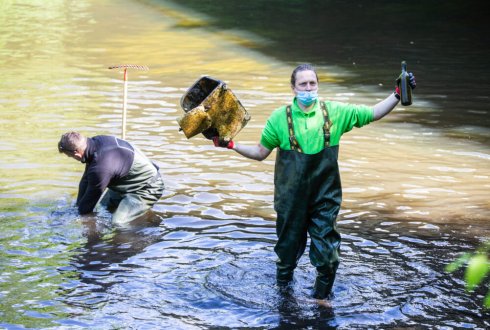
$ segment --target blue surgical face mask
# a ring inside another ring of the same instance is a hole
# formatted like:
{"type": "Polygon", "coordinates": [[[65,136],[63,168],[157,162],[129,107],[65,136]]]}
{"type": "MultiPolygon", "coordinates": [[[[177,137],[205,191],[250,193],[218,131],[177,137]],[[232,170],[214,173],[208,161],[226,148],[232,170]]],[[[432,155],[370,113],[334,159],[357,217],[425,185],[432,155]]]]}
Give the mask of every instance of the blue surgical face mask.
{"type": "Polygon", "coordinates": [[[315,91],[298,91],[296,97],[298,101],[302,104],[307,107],[314,103],[317,99],[318,97],[318,93],[315,89],[315,91]]]}

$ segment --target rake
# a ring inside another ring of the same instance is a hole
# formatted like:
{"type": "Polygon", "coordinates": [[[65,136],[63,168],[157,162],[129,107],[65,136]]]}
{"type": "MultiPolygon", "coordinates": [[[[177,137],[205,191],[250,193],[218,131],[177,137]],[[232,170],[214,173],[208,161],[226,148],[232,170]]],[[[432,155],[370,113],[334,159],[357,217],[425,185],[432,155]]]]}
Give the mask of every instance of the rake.
{"type": "Polygon", "coordinates": [[[122,139],[125,139],[126,131],[126,127],[127,107],[127,91],[128,73],[128,69],[133,69],[138,70],[147,71],[150,69],[146,66],[140,65],[136,65],[126,64],[124,65],[119,65],[111,66],[107,69],[124,69],[124,84],[123,97],[122,130],[122,139]]]}

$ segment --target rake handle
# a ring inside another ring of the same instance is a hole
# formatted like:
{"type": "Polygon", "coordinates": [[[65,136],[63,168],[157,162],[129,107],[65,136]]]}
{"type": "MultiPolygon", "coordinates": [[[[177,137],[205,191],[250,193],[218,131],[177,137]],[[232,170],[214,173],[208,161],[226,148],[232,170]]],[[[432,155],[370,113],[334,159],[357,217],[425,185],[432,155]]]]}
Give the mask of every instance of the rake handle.
{"type": "Polygon", "coordinates": [[[122,65],[117,65],[108,67],[108,69],[124,69],[124,82],[123,103],[122,126],[122,139],[125,139],[126,133],[126,128],[127,106],[127,91],[128,73],[128,69],[133,69],[147,71],[150,69],[148,67],[143,65],[124,64],[122,65]]]}
{"type": "Polygon", "coordinates": [[[127,107],[127,68],[125,68],[124,71],[124,82],[123,101],[123,107],[122,126],[122,139],[124,140],[126,136],[126,127],[127,107]]]}

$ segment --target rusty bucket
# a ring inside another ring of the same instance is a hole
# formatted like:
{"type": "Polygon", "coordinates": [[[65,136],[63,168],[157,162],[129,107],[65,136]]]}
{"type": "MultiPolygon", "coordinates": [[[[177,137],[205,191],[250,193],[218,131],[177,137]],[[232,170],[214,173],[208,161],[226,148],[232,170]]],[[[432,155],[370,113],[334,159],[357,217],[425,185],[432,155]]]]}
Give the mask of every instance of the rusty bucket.
{"type": "Polygon", "coordinates": [[[218,136],[221,141],[228,141],[235,137],[238,133],[247,123],[250,119],[250,116],[237,98],[224,82],[205,76],[196,81],[181,98],[180,102],[185,114],[177,120],[180,127],[188,139],[200,133],[201,133],[208,139],[218,136]]]}

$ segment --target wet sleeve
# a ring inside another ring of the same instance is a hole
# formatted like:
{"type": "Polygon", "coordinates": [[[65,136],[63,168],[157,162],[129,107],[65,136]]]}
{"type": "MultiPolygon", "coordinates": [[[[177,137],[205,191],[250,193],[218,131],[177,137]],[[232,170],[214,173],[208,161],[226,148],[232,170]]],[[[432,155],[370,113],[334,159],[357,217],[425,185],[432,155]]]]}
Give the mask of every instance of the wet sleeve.
{"type": "Polygon", "coordinates": [[[78,209],[80,214],[84,214],[91,213],[95,207],[98,201],[107,187],[109,183],[112,176],[109,172],[95,168],[87,174],[87,186],[83,195],[84,196],[79,197],[78,205],[78,209]]]}
{"type": "Polygon", "coordinates": [[[80,181],[79,186],[76,204],[78,206],[82,198],[86,191],[88,186],[87,171],[85,171],[80,181]]]}

